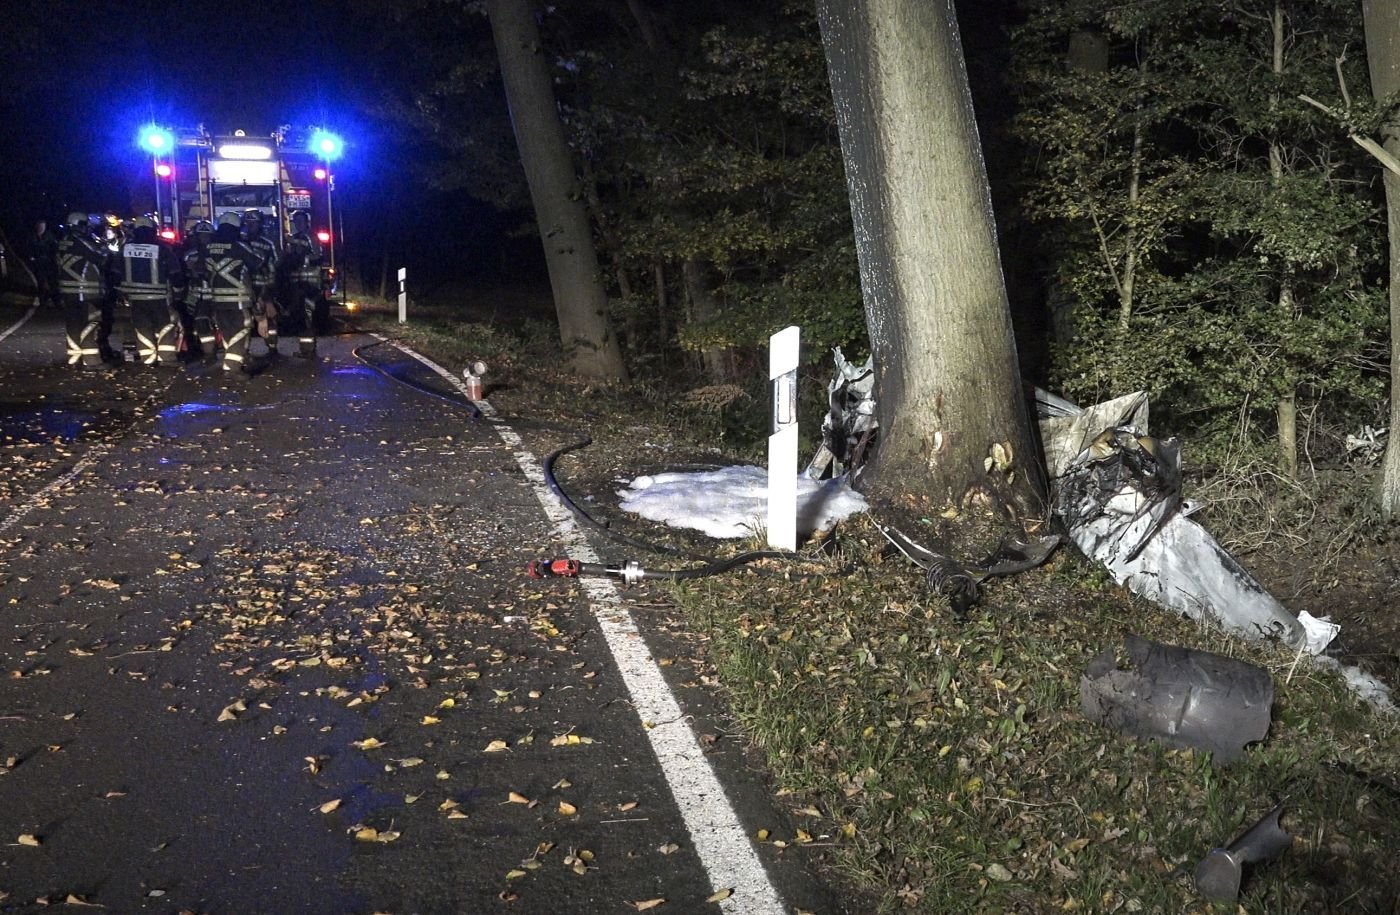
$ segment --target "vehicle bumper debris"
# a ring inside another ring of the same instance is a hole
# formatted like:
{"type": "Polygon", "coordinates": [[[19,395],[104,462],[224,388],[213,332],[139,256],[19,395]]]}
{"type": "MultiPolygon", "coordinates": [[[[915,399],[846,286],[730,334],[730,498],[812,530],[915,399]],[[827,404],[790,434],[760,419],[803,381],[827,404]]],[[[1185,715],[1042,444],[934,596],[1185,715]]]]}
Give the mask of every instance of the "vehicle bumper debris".
{"type": "Polygon", "coordinates": [[[1233,903],[1237,901],[1243,876],[1244,865],[1269,862],[1276,859],[1291,846],[1294,837],[1284,830],[1278,822],[1284,806],[1279,804],[1247,830],[1223,848],[1214,848],[1198,864],[1195,870],[1195,882],[1198,892],[1211,901],[1233,903]]]}
{"type": "Polygon", "coordinates": [[[1246,744],[1265,738],[1269,729],[1274,689],[1271,677],[1263,668],[1217,654],[1163,644],[1126,633],[1121,650],[1111,646],[1089,663],[1080,682],[1081,709],[1086,718],[1137,738],[1155,740],[1170,746],[1211,751],[1214,763],[1228,763],[1241,755],[1246,744]]]}

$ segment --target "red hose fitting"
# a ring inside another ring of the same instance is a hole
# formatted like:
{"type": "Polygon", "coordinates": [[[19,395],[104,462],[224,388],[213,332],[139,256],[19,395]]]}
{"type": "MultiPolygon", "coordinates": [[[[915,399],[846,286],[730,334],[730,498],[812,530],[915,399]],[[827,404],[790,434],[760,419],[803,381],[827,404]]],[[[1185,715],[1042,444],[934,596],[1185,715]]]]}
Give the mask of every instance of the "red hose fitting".
{"type": "Polygon", "coordinates": [[[577,560],[564,558],[549,560],[531,560],[527,566],[527,574],[532,578],[541,579],[549,577],[576,577],[582,572],[582,564],[577,560]]]}

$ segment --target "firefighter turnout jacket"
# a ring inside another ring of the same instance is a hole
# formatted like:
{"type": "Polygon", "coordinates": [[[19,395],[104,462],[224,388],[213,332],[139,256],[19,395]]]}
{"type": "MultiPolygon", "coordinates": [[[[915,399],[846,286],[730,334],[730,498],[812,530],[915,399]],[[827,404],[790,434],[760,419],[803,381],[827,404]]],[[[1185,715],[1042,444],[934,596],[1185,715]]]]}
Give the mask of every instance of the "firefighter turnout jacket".
{"type": "Polygon", "coordinates": [[[110,252],[92,236],[76,230],[71,230],[57,245],[56,257],[59,270],[59,292],[67,298],[78,301],[100,301],[103,297],[106,274],[110,252]]]}
{"type": "Polygon", "coordinates": [[[171,292],[181,271],[181,265],[177,256],[169,246],[161,243],[145,243],[127,242],[120,250],[120,290],[133,305],[139,302],[159,302],[166,305],[171,304],[171,292]]]}
{"type": "Polygon", "coordinates": [[[221,241],[216,239],[207,245],[205,263],[208,276],[211,299],[217,306],[235,304],[243,309],[251,304],[253,282],[261,264],[260,256],[240,240],[221,241]]]}
{"type": "Polygon", "coordinates": [[[320,286],[321,278],[320,269],[323,257],[323,252],[320,243],[305,232],[296,232],[288,237],[283,264],[283,268],[288,279],[296,284],[320,286]]]}

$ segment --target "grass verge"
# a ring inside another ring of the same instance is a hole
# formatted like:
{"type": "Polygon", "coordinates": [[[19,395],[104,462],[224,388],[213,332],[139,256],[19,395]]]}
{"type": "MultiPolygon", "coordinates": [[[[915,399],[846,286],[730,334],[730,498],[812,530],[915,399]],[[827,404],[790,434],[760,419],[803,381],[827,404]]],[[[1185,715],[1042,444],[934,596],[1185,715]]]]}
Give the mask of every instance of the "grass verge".
{"type": "MultiPolygon", "coordinates": [[[[676,585],[667,590],[698,633],[703,633],[730,706],[768,761],[775,787],[805,826],[790,836],[761,836],[798,855],[807,847],[879,912],[1245,912],[1249,913],[1400,912],[1400,872],[1393,866],[1400,837],[1400,737],[1395,721],[1369,711],[1337,678],[1274,646],[1240,642],[1132,598],[1108,582],[1103,572],[1064,549],[1044,568],[991,586],[979,607],[959,622],[906,561],[889,553],[869,522],[855,521],[837,533],[830,574],[788,579],[739,572],[676,585]],[[1270,735],[1229,766],[1214,766],[1208,754],[1132,741],[1084,719],[1078,711],[1079,678],[1088,661],[1127,631],[1164,642],[1238,657],[1270,671],[1276,691],[1270,735]],[[1198,859],[1244,830],[1280,800],[1295,844],[1281,859],[1248,872],[1238,908],[1206,904],[1195,894],[1190,875],[1198,859]],[[847,561],[855,573],[834,574],[847,561]]],[[[559,364],[547,338],[444,318],[383,329],[452,367],[472,358],[495,359],[505,415],[546,408],[562,420],[587,421],[601,445],[609,436],[623,442],[643,422],[663,422],[652,402],[623,391],[587,391],[540,367],[559,364]]]]}

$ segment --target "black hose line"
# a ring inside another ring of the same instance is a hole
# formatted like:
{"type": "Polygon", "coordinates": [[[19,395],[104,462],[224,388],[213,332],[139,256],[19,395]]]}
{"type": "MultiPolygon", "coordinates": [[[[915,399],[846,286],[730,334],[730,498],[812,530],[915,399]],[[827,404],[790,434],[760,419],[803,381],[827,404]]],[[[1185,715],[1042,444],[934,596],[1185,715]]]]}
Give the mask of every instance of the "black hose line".
{"type": "MultiPolygon", "coordinates": [[[[657,570],[643,569],[634,562],[615,567],[591,563],[573,563],[573,574],[613,574],[628,580],[643,579],[688,580],[717,574],[763,559],[779,559],[812,563],[814,559],[797,552],[778,550],[752,550],[729,557],[695,555],[672,546],[636,539],[613,530],[608,523],[598,521],[576,503],[560,485],[554,473],[554,466],[559,457],[593,444],[592,435],[573,428],[531,420],[512,425],[574,436],[574,440],[549,452],[542,461],[543,476],[550,490],[576,520],[611,540],[631,548],[701,563],[693,568],[657,570]]],[[[389,379],[467,410],[478,420],[492,422],[475,403],[458,399],[392,374],[363,356],[362,350],[391,343],[389,339],[381,339],[355,348],[352,352],[355,357],[389,379]]],[[[835,574],[847,574],[855,568],[856,563],[850,563],[835,574]]],[[[545,567],[532,561],[529,574],[536,575],[536,569],[545,567]]],[[[820,573],[803,573],[802,579],[820,573]]]]}

